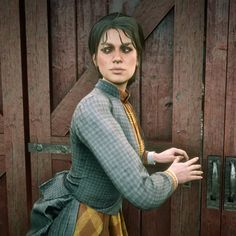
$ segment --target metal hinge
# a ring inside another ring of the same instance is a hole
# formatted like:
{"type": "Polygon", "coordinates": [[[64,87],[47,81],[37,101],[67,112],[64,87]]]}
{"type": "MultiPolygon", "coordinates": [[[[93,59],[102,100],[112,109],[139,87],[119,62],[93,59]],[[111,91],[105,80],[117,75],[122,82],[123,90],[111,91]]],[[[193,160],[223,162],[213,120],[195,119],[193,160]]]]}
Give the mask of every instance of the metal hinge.
{"type": "Polygon", "coordinates": [[[70,145],[64,144],[55,144],[37,143],[28,143],[28,151],[31,152],[49,153],[64,154],[66,154],[71,153],[71,149],[70,145]]]}

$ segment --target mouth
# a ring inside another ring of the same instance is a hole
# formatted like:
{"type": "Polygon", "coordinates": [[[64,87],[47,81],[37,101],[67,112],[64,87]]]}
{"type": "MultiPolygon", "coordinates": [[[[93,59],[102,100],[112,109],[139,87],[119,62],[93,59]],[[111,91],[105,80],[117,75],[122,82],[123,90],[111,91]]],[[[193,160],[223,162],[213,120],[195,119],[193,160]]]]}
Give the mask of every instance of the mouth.
{"type": "Polygon", "coordinates": [[[113,69],[109,69],[115,74],[120,74],[124,72],[126,70],[122,68],[111,68],[113,69]]]}

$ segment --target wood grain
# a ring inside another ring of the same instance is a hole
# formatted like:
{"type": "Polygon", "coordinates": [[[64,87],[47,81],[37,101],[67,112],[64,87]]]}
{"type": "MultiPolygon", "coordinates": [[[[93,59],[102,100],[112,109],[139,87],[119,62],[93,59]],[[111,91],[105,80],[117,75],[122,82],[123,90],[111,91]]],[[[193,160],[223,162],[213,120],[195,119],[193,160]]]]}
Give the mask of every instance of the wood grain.
{"type": "MultiPolygon", "coordinates": [[[[202,139],[201,133],[202,105],[203,66],[204,26],[204,0],[199,0],[195,1],[175,1],[175,15],[174,38],[174,63],[173,86],[173,108],[172,137],[173,145],[186,150],[190,157],[201,155],[202,139]]],[[[200,227],[200,211],[201,207],[200,202],[200,182],[194,182],[187,186],[180,186],[171,199],[171,235],[191,235],[195,236],[199,235],[200,227]]]]}
{"type": "Polygon", "coordinates": [[[10,235],[25,235],[27,228],[28,217],[27,196],[26,162],[25,157],[26,150],[25,150],[24,117],[23,109],[22,76],[21,40],[19,7],[18,6],[19,2],[15,0],[6,1],[5,0],[0,3],[0,14],[1,18],[0,23],[0,45],[4,45],[4,47],[1,46],[1,52],[0,56],[1,66],[2,91],[3,101],[4,127],[4,142],[5,146],[6,170],[8,207],[9,231],[10,235]]]}
{"type": "Polygon", "coordinates": [[[77,43],[76,32],[76,5],[74,0],[50,0],[49,3],[49,12],[50,20],[49,18],[50,25],[48,26],[50,30],[49,35],[50,43],[49,41],[50,49],[49,53],[50,59],[50,69],[51,103],[51,110],[54,110],[59,103],[73,86],[76,81],[77,75],[77,58],[76,52],[77,48],[76,43],[77,43]]]}
{"type": "MultiPolygon", "coordinates": [[[[228,44],[227,69],[227,81],[226,94],[225,127],[224,150],[224,157],[227,158],[227,156],[236,157],[236,92],[235,94],[236,88],[236,63],[235,59],[236,51],[236,36],[235,32],[236,28],[236,14],[235,16],[236,8],[236,1],[230,1],[229,21],[228,44]]],[[[236,228],[235,224],[236,220],[236,212],[232,210],[223,210],[222,212],[221,235],[229,236],[236,235],[236,228]]],[[[223,199],[225,202],[228,199],[223,199]]],[[[222,197],[224,194],[222,191],[222,197]]]]}
{"type": "MultiPolygon", "coordinates": [[[[205,177],[203,181],[202,198],[201,227],[201,235],[220,235],[221,219],[221,209],[208,209],[206,206],[206,200],[207,162],[208,155],[219,155],[223,159],[224,132],[225,106],[226,73],[227,59],[227,45],[228,23],[228,13],[229,1],[222,1],[218,0],[216,1],[210,0],[207,5],[207,24],[206,47],[205,84],[204,120],[203,169],[205,173],[205,177]]],[[[221,190],[222,192],[222,181],[220,181],[221,190]]]]}
{"type": "MultiPolygon", "coordinates": [[[[30,142],[41,143],[50,143],[51,130],[50,123],[50,105],[49,72],[49,63],[48,40],[48,35],[47,0],[25,0],[26,27],[27,53],[28,83],[29,114],[30,138],[30,142]]],[[[31,153],[32,188],[32,195],[33,203],[38,197],[38,186],[43,182],[52,176],[52,171],[50,154],[40,153],[31,153]]]]}

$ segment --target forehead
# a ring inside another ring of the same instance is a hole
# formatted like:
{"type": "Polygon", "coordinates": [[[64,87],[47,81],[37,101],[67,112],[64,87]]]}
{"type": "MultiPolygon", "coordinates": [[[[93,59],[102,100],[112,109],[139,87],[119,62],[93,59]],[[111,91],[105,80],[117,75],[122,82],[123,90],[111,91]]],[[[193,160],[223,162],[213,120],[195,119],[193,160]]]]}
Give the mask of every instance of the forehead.
{"type": "Polygon", "coordinates": [[[99,44],[109,43],[110,44],[121,44],[132,43],[132,42],[131,38],[126,35],[122,30],[118,29],[108,29],[108,30],[104,32],[100,40],[100,42],[99,44]]]}

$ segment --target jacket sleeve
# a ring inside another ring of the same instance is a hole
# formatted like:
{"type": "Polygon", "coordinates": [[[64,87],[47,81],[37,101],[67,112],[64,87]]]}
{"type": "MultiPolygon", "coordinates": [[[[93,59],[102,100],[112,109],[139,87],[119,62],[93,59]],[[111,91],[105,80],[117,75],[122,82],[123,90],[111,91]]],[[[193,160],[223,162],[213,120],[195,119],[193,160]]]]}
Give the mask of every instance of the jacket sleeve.
{"type": "Polygon", "coordinates": [[[113,183],[125,198],[138,208],[145,209],[150,209],[159,207],[172,193],[174,191],[173,184],[173,179],[167,174],[163,172],[157,172],[151,175],[149,175],[137,154],[126,138],[121,127],[112,114],[111,110],[112,108],[109,100],[105,97],[98,97],[91,96],[86,98],[83,102],[79,104],[73,117],[73,122],[75,122],[75,130],[78,137],[93,153],[98,160],[102,167],[113,183]]]}

